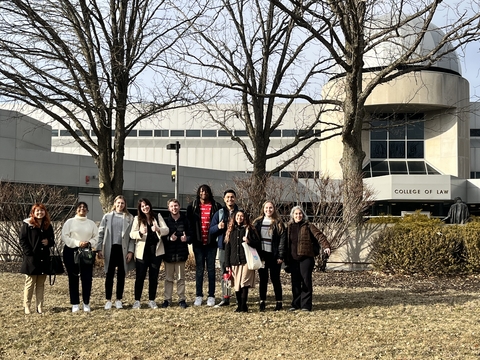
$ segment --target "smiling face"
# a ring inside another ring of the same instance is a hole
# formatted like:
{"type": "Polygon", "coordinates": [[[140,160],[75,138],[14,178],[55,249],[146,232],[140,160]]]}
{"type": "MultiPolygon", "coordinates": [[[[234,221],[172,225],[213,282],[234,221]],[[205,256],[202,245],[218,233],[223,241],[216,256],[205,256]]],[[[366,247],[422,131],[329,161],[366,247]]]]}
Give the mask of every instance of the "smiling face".
{"type": "Polygon", "coordinates": [[[87,207],[83,204],[80,204],[77,208],[76,210],[76,214],[81,217],[85,217],[87,215],[88,211],[87,207]]]}
{"type": "Polygon", "coordinates": [[[125,207],[125,203],[124,199],[120,198],[118,198],[114,204],[116,213],[117,212],[123,212],[123,211],[125,207]]]}
{"type": "Polygon", "coordinates": [[[143,202],[141,204],[141,210],[144,214],[148,214],[150,211],[150,207],[147,203],[143,202]]]}
{"type": "Polygon", "coordinates": [[[237,212],[235,216],[235,220],[238,225],[242,225],[244,221],[245,217],[244,213],[240,211],[238,212],[237,212]]]}
{"type": "Polygon", "coordinates": [[[296,209],[293,214],[294,223],[295,222],[297,223],[303,220],[303,213],[300,209],[296,209]]]}
{"type": "Polygon", "coordinates": [[[269,202],[266,202],[264,205],[263,212],[264,210],[264,214],[267,218],[271,218],[274,212],[274,208],[273,203],[269,202]]]}
{"type": "Polygon", "coordinates": [[[234,206],[236,198],[234,193],[229,192],[225,194],[224,199],[225,204],[228,209],[232,209],[234,206]]]}
{"type": "Polygon", "coordinates": [[[33,213],[35,218],[40,219],[44,218],[45,216],[45,210],[40,207],[36,207],[33,213]]]}
{"type": "Polygon", "coordinates": [[[171,214],[173,215],[177,215],[179,213],[180,207],[178,203],[174,201],[172,201],[168,204],[168,208],[171,214]]]}

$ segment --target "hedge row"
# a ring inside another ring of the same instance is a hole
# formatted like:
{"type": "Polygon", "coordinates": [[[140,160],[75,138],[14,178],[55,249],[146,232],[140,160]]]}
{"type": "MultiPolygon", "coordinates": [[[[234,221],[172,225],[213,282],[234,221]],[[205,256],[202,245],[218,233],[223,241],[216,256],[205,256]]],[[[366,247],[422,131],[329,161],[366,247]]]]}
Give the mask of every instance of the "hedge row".
{"type": "Polygon", "coordinates": [[[447,275],[465,273],[480,273],[480,222],[470,222],[465,225],[445,225],[440,219],[430,219],[425,216],[416,214],[404,218],[380,232],[372,242],[372,253],[373,265],[376,270],[388,273],[435,275],[447,275]]]}

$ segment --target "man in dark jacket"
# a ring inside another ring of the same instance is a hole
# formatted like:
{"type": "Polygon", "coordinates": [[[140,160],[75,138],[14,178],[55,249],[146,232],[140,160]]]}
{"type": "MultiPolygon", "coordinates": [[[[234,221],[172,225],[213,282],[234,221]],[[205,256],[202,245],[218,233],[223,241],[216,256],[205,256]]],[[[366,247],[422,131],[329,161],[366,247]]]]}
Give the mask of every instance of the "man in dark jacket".
{"type": "Polygon", "coordinates": [[[178,199],[171,199],[166,202],[171,215],[165,221],[169,229],[168,236],[162,237],[165,249],[164,260],[165,272],[164,301],[161,307],[165,308],[171,305],[174,281],[175,277],[177,280],[177,293],[180,307],[187,308],[185,293],[185,264],[189,254],[188,245],[191,239],[191,233],[189,223],[185,215],[180,213],[180,205],[178,199]]]}
{"type": "Polygon", "coordinates": [[[222,206],[214,200],[211,188],[207,185],[203,184],[198,189],[196,198],[187,208],[187,217],[192,230],[192,241],[196,265],[196,298],[194,304],[196,306],[201,306],[203,299],[203,281],[205,266],[206,263],[208,277],[208,291],[207,306],[215,306],[215,264],[217,248],[217,243],[209,234],[210,223],[213,216],[222,206]]]}

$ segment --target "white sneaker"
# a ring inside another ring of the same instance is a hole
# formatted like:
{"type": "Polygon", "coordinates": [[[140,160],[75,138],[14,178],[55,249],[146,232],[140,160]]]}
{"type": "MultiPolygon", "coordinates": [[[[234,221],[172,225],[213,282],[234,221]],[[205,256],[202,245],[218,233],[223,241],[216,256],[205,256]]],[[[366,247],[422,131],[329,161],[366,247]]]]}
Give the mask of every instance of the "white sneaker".
{"type": "Polygon", "coordinates": [[[157,309],[158,307],[155,301],[153,300],[149,300],[148,305],[151,309],[157,309]]]}
{"type": "Polygon", "coordinates": [[[203,297],[199,296],[198,295],[195,299],[194,304],[194,306],[200,306],[202,305],[203,297]]]}
{"type": "Polygon", "coordinates": [[[118,309],[122,309],[123,307],[122,301],[120,300],[116,300],[115,303],[115,307],[118,309]]]}
{"type": "Polygon", "coordinates": [[[133,304],[132,309],[140,309],[141,306],[140,301],[136,300],[133,304]]]}
{"type": "Polygon", "coordinates": [[[72,313],[75,313],[79,311],[79,305],[77,304],[78,305],[73,305],[72,308],[72,313]]]}
{"type": "Polygon", "coordinates": [[[213,297],[208,297],[207,300],[207,306],[211,307],[215,305],[215,298],[213,297]]]}
{"type": "Polygon", "coordinates": [[[91,310],[89,304],[84,304],[83,307],[84,312],[90,312],[91,310]]]}
{"type": "Polygon", "coordinates": [[[112,303],[111,301],[107,301],[104,308],[106,309],[104,310],[110,310],[112,307],[112,303]]]}

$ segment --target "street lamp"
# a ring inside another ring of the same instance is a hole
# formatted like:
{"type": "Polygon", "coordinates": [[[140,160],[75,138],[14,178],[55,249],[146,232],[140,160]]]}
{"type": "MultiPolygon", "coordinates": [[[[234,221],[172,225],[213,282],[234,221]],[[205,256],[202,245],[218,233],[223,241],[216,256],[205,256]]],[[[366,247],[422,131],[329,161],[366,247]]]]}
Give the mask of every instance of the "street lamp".
{"type": "MultiPolygon", "coordinates": [[[[175,150],[176,152],[176,162],[174,178],[175,186],[175,198],[178,199],[179,187],[179,153],[180,145],[178,141],[175,142],[177,143],[168,144],[166,147],[167,150],[175,150]]],[[[173,175],[172,173],[172,177],[173,179],[173,175]]]]}

